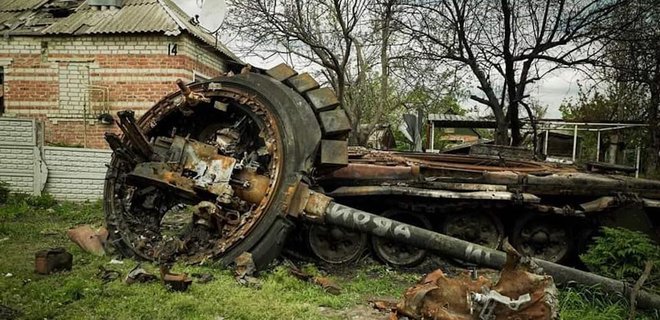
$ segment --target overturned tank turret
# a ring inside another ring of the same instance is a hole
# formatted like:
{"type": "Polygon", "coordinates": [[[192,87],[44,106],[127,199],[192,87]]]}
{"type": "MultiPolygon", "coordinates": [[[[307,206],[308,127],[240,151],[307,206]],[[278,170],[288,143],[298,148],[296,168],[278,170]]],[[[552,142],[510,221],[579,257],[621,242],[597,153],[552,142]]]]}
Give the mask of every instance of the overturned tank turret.
{"type": "Polygon", "coordinates": [[[302,179],[310,179],[312,171],[346,165],[349,122],[331,89],[322,88],[307,74],[296,75],[294,71],[284,65],[267,71],[256,70],[246,67],[209,82],[194,84],[190,88],[179,82],[181,91],[163,99],[137,121],[129,110],[118,114],[123,137],[110,134],[105,137],[114,152],[105,187],[105,207],[107,223],[113,243],[125,254],[152,260],[164,261],[182,258],[192,262],[218,259],[227,263],[243,251],[252,251],[257,263],[265,263],[276,256],[293,224],[285,214],[291,191],[302,179]]]}

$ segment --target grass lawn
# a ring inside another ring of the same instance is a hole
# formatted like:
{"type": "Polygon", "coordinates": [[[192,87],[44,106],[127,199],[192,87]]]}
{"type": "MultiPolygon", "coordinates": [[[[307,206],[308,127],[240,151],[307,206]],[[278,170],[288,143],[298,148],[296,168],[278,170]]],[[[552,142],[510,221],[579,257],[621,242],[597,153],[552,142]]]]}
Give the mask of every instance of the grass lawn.
{"type": "MultiPolygon", "coordinates": [[[[193,283],[188,291],[181,293],[168,292],[160,283],[134,284],[129,286],[118,280],[104,284],[96,275],[100,266],[121,272],[123,277],[137,263],[126,259],[122,265],[108,264],[112,257],[95,257],[85,253],[67,239],[65,233],[70,227],[85,223],[100,226],[103,221],[100,203],[82,204],[54,203],[49,199],[14,198],[5,205],[0,205],[0,304],[21,311],[24,319],[290,319],[368,319],[386,316],[371,311],[367,304],[369,298],[397,298],[422,275],[392,270],[378,264],[363,264],[347,272],[332,276],[343,289],[340,295],[331,295],[315,285],[293,278],[284,267],[277,267],[260,275],[261,288],[242,286],[235,281],[231,271],[215,266],[175,266],[172,272],[211,273],[216,279],[206,284],[193,283]],[[34,274],[34,254],[39,250],[53,247],[64,247],[74,255],[73,271],[45,276],[34,274]]],[[[562,319],[627,319],[627,308],[623,302],[586,290],[564,290],[561,297],[562,319]]],[[[157,267],[144,263],[145,269],[157,274],[157,267]]],[[[641,319],[651,319],[651,315],[642,315],[641,319]]]]}

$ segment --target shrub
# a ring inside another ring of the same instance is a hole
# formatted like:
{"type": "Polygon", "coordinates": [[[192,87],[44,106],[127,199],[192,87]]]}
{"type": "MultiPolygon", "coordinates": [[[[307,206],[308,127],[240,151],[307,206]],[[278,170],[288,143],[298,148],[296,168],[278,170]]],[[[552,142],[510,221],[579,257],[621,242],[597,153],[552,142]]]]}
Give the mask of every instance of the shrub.
{"type": "Polygon", "coordinates": [[[9,193],[5,201],[1,207],[0,205],[0,219],[11,219],[33,213],[38,211],[50,209],[56,207],[57,202],[51,195],[47,194],[39,196],[35,196],[23,193],[9,193]]]}
{"type": "Polygon", "coordinates": [[[10,192],[8,183],[1,181],[0,182],[0,204],[4,204],[7,202],[9,195],[10,192]]]}
{"type": "Polygon", "coordinates": [[[39,196],[28,196],[25,200],[26,203],[30,206],[34,208],[44,209],[48,209],[54,207],[57,203],[57,202],[53,197],[52,195],[48,194],[43,194],[39,196]]]}
{"type": "MultiPolygon", "coordinates": [[[[608,228],[606,227],[602,229],[601,235],[597,236],[594,243],[585,254],[580,255],[581,259],[589,269],[598,274],[617,279],[621,279],[634,282],[640,277],[644,269],[645,261],[654,261],[654,271],[660,269],[660,248],[646,235],[640,232],[630,230],[621,228],[608,228]]],[[[660,277],[660,272],[652,272],[647,283],[657,283],[660,277]]]]}

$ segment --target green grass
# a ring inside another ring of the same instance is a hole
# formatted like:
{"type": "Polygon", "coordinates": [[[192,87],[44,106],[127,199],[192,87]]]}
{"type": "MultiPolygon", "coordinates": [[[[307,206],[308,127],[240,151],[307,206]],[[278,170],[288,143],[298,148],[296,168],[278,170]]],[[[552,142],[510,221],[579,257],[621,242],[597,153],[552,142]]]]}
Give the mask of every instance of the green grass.
{"type": "MultiPolygon", "coordinates": [[[[0,304],[22,311],[26,319],[226,319],[308,319],[341,318],[334,312],[328,315],[327,309],[340,311],[366,302],[369,297],[397,297],[420,276],[389,271],[381,265],[366,266],[341,277],[333,277],[343,289],[341,294],[336,296],[325,292],[314,284],[303,282],[289,275],[286,267],[278,267],[259,276],[261,288],[245,287],[234,281],[231,271],[212,266],[192,266],[178,265],[174,267],[173,272],[208,273],[214,274],[215,280],[206,284],[194,283],[188,291],[181,293],[168,292],[160,283],[127,285],[117,280],[104,285],[96,276],[99,266],[119,271],[124,275],[137,263],[126,259],[123,265],[108,264],[112,257],[96,257],[85,253],[66,238],[65,231],[71,227],[84,223],[100,226],[102,222],[102,211],[100,203],[77,204],[67,203],[52,205],[35,206],[13,198],[8,205],[0,206],[0,239],[7,239],[0,242],[0,304]],[[74,255],[73,271],[45,276],[34,273],[34,253],[39,250],[59,246],[65,248],[74,255]],[[12,277],[3,277],[8,273],[13,273],[12,277]]],[[[157,274],[156,265],[143,264],[144,269],[157,274]]],[[[312,265],[305,268],[315,270],[312,265]]]]}
{"type": "MultiPolygon", "coordinates": [[[[96,257],[85,253],[67,239],[65,233],[70,227],[86,223],[99,226],[103,223],[101,203],[72,204],[67,202],[57,203],[48,198],[11,196],[7,204],[0,206],[0,304],[20,310],[25,319],[297,319],[345,319],[355,307],[366,304],[368,299],[376,297],[400,298],[407,287],[419,280],[420,274],[392,271],[380,265],[366,264],[332,277],[343,289],[340,295],[331,295],[315,285],[301,281],[289,275],[287,269],[281,266],[259,275],[260,288],[242,286],[234,280],[231,271],[212,266],[193,266],[175,265],[173,272],[212,273],[216,279],[206,284],[194,283],[188,291],[181,293],[168,292],[160,283],[126,285],[118,280],[104,284],[96,276],[99,266],[119,271],[123,276],[136,265],[135,261],[125,260],[123,265],[107,264],[112,257],[96,257]],[[45,276],[34,273],[34,253],[39,250],[59,246],[64,247],[74,255],[73,271],[45,276]],[[8,272],[14,276],[5,277],[8,272]]],[[[599,295],[585,289],[563,290],[561,297],[562,319],[627,319],[627,305],[620,300],[599,295]]],[[[157,274],[157,268],[150,264],[142,264],[145,269],[157,274]]],[[[319,272],[314,266],[308,265],[304,269],[319,272]]],[[[639,319],[651,319],[650,315],[644,315],[639,319]]]]}

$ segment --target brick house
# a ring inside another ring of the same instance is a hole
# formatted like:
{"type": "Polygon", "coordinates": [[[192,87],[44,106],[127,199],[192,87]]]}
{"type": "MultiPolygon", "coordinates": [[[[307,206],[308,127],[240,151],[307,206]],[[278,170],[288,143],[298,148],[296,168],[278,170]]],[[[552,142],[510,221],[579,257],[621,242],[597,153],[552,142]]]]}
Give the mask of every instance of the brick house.
{"type": "Polygon", "coordinates": [[[214,36],[206,32],[170,0],[0,0],[0,116],[38,119],[45,124],[46,143],[106,148],[102,133],[109,131],[117,131],[116,126],[100,120],[104,114],[115,115],[118,110],[134,109],[138,116],[166,94],[176,90],[175,80],[193,81],[218,76],[224,71],[229,60],[238,60],[214,36]]]}

